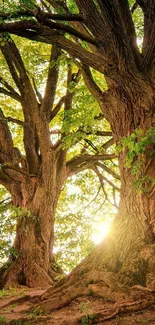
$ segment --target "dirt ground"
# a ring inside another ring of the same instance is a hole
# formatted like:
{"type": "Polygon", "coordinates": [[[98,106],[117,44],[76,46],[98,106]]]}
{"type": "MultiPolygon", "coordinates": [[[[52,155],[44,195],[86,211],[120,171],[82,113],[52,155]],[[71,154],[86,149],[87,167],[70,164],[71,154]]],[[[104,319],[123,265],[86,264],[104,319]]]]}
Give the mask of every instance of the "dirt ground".
{"type": "Polygon", "coordinates": [[[105,299],[91,296],[87,297],[80,297],[71,302],[68,306],[50,313],[45,313],[40,310],[36,303],[39,301],[41,295],[45,293],[46,290],[36,289],[37,290],[28,289],[26,290],[21,288],[11,293],[11,292],[0,297],[0,325],[10,324],[11,325],[29,325],[33,324],[38,325],[87,325],[99,324],[112,325],[139,325],[144,324],[151,325],[155,325],[155,306],[154,301],[150,306],[145,309],[139,308],[142,310],[136,311],[130,310],[130,302],[125,301],[119,306],[113,302],[105,301],[105,299]]]}

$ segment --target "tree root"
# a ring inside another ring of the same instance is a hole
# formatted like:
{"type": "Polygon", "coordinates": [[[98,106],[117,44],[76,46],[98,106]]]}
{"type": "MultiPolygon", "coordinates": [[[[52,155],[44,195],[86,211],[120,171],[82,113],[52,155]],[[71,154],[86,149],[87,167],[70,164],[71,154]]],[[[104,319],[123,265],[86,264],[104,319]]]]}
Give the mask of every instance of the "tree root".
{"type": "Polygon", "coordinates": [[[104,312],[100,312],[97,314],[95,315],[99,317],[100,321],[107,320],[111,319],[119,315],[127,313],[135,312],[146,309],[147,308],[151,306],[155,303],[155,298],[153,298],[149,300],[144,300],[128,303],[118,304],[117,303],[115,307],[116,309],[110,315],[106,316],[104,312]]]}
{"type": "MultiPolygon", "coordinates": [[[[61,281],[51,288],[49,289],[41,296],[40,301],[36,301],[37,303],[34,307],[34,309],[38,307],[45,312],[49,312],[57,310],[69,305],[71,302],[76,301],[78,297],[90,297],[93,299],[103,299],[103,309],[98,310],[94,311],[93,316],[94,314],[93,324],[95,324],[95,318],[98,321],[102,321],[110,319],[122,314],[129,313],[142,310],[147,308],[154,304],[155,302],[154,290],[149,289],[139,285],[131,287],[125,287],[120,284],[112,273],[104,272],[103,271],[101,275],[99,271],[97,276],[95,274],[94,281],[97,282],[92,284],[88,281],[93,281],[92,276],[93,272],[86,276],[87,275],[82,275],[80,279],[74,278],[73,276],[69,276],[65,279],[61,281]],[[106,310],[106,306],[109,308],[106,310]]],[[[89,314],[84,315],[86,316],[89,320],[89,314]]],[[[88,324],[93,321],[91,321],[88,324]]]]}

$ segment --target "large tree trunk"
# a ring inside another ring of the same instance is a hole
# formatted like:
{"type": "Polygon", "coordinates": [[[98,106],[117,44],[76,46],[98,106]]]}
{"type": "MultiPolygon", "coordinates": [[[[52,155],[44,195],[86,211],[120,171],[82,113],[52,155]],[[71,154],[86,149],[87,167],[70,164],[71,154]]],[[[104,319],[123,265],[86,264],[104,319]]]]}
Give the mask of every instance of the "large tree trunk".
{"type": "MultiPolygon", "coordinates": [[[[154,144],[152,142],[145,147],[141,157],[135,155],[134,162],[139,163],[139,159],[143,157],[143,165],[139,164],[137,175],[133,175],[132,166],[126,167],[127,157],[127,147],[119,153],[119,162],[121,181],[121,193],[119,210],[108,235],[82,263],[76,267],[66,279],[49,290],[43,298],[48,300],[44,301],[39,305],[45,310],[53,310],[62,307],[78,296],[83,295],[97,295],[109,299],[116,298],[115,291],[119,291],[124,294],[124,286],[130,286],[139,285],[148,287],[150,290],[154,289],[155,281],[154,269],[155,261],[154,253],[155,245],[155,231],[154,227],[155,211],[155,187],[152,181],[155,177],[155,167],[154,144]],[[135,184],[140,174],[142,178],[141,187],[140,191],[136,188],[135,184]]],[[[136,128],[142,128],[145,134],[148,129],[154,126],[153,118],[148,118],[144,119],[139,110],[136,116],[131,117],[137,121],[135,128],[131,124],[130,117],[134,107],[130,105],[130,111],[128,117],[126,114],[126,107],[120,107],[119,103],[115,102],[115,111],[113,115],[111,123],[114,135],[117,142],[124,136],[132,135],[136,128]],[[121,115],[118,109],[122,110],[121,115]]],[[[150,102],[148,100],[148,107],[150,102]]]]}
{"type": "Polygon", "coordinates": [[[19,206],[20,212],[17,220],[16,235],[13,246],[15,249],[17,254],[17,258],[11,262],[10,266],[3,275],[3,285],[8,286],[25,285],[29,287],[38,287],[42,286],[46,287],[52,284],[55,278],[61,270],[60,270],[54,266],[53,248],[54,240],[54,225],[56,208],[61,189],[66,179],[65,153],[60,155],[62,156],[57,159],[53,159],[52,164],[49,162],[48,168],[44,170],[44,182],[42,176],[38,179],[32,176],[27,178],[25,182],[20,184],[20,195],[12,194],[13,203],[19,206]]]}
{"type": "MultiPolygon", "coordinates": [[[[131,289],[127,289],[136,286],[141,291],[143,287],[147,287],[149,292],[155,288],[155,259],[154,252],[155,248],[154,237],[154,221],[155,207],[154,186],[151,187],[151,192],[143,193],[138,193],[133,185],[134,178],[131,172],[125,165],[125,154],[121,154],[120,159],[120,165],[122,184],[120,207],[109,233],[102,243],[98,245],[92,253],[87,257],[70,273],[68,277],[61,281],[53,287],[48,289],[47,293],[43,295],[42,300],[39,304],[40,308],[46,311],[50,311],[61,308],[80,296],[98,296],[110,301],[121,303],[126,299],[130,302],[134,304],[135,296],[135,290],[133,294],[131,289]]],[[[155,174],[155,160],[153,159],[150,168],[151,173],[155,174]]],[[[143,291],[145,296],[141,295],[141,299],[147,301],[147,291],[143,291]]]]}

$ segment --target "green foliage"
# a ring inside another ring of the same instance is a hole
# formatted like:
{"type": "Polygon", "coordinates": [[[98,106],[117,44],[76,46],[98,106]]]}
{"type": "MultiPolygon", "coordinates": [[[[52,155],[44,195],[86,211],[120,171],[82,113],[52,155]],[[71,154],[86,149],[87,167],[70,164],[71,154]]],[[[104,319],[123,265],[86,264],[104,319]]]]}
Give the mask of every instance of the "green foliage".
{"type": "Polygon", "coordinates": [[[27,8],[29,9],[33,9],[33,11],[36,7],[36,1],[34,0],[22,0],[21,3],[22,4],[27,8]]]}
{"type": "Polygon", "coordinates": [[[43,311],[39,306],[37,307],[30,312],[29,311],[29,315],[32,317],[30,318],[42,316],[44,315],[47,315],[47,312],[43,311]]]}
{"type": "Polygon", "coordinates": [[[76,14],[79,12],[78,8],[75,3],[75,1],[71,0],[67,0],[67,4],[68,8],[71,13],[76,14]]]}
{"type": "Polygon", "coordinates": [[[89,320],[92,320],[96,318],[96,315],[94,314],[88,314],[90,315],[83,316],[81,320],[82,324],[83,325],[89,325],[89,320]]]}
{"type": "Polygon", "coordinates": [[[83,325],[88,325],[89,323],[88,324],[89,321],[88,316],[83,316],[81,320],[82,324],[83,325]]]}
{"type": "Polygon", "coordinates": [[[7,323],[7,321],[5,317],[4,316],[0,316],[0,325],[3,325],[7,323]]]}
{"type": "MultiPolygon", "coordinates": [[[[6,259],[7,257],[11,260],[15,260],[19,255],[18,251],[13,247],[12,246],[13,241],[15,234],[16,225],[16,221],[20,218],[25,218],[25,225],[24,229],[26,232],[26,221],[29,216],[30,218],[30,213],[28,209],[13,206],[10,202],[10,198],[7,193],[5,189],[1,186],[0,187],[0,196],[1,200],[0,205],[0,267],[6,259]]],[[[23,224],[24,226],[24,221],[23,224]]]]}
{"type": "Polygon", "coordinates": [[[154,146],[155,142],[155,127],[151,127],[150,129],[146,131],[146,132],[141,129],[136,129],[130,136],[122,138],[120,142],[120,144],[117,148],[118,151],[125,150],[126,150],[126,166],[131,169],[132,173],[132,174],[136,176],[136,182],[133,184],[135,185],[137,189],[141,191],[142,189],[146,191],[149,190],[146,185],[150,183],[154,184],[155,180],[154,178],[149,179],[147,175],[145,173],[145,167],[146,156],[151,158],[155,155],[155,151],[152,146],[154,146]],[[145,183],[145,190],[143,187],[145,183]]]}
{"type": "Polygon", "coordinates": [[[8,290],[6,289],[0,290],[0,298],[6,297],[17,296],[18,296],[22,297],[23,296],[23,292],[21,292],[21,289],[15,288],[9,288],[8,290]]]}
{"type": "MultiPolygon", "coordinates": [[[[15,228],[15,217],[14,212],[10,209],[12,208],[10,204],[9,205],[7,200],[3,202],[3,200],[2,199],[0,206],[0,265],[2,264],[6,257],[10,256],[10,254],[13,256],[17,255],[16,254],[15,250],[12,247],[12,241],[14,236],[15,228]],[[11,214],[11,219],[10,217],[11,214]]],[[[3,199],[7,194],[1,186],[0,189],[0,197],[3,199]]]]}

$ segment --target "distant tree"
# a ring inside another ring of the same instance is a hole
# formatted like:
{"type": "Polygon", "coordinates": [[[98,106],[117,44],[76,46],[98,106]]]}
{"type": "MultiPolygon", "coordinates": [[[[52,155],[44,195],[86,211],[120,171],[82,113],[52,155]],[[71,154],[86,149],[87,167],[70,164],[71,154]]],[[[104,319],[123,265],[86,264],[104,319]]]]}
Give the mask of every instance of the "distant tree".
{"type": "Polygon", "coordinates": [[[46,307],[50,309],[62,306],[81,293],[90,294],[88,283],[95,283],[102,280],[102,285],[113,286],[114,278],[120,279],[122,283],[130,285],[139,284],[153,287],[154,279],[154,253],[155,230],[154,226],[155,214],[155,156],[154,152],[155,138],[155,90],[154,86],[155,76],[154,62],[155,58],[155,0],[124,1],[120,0],[88,0],[62,1],[48,0],[39,2],[33,1],[30,9],[26,3],[19,9],[13,9],[12,16],[6,12],[1,16],[4,20],[0,27],[1,32],[7,32],[41,42],[56,44],[66,51],[81,65],[86,85],[100,104],[104,116],[110,124],[115,142],[120,143],[119,162],[121,182],[121,197],[119,211],[113,225],[112,232],[103,244],[98,248],[81,264],[75,270],[61,289],[63,296],[62,301],[58,293],[58,288],[52,292],[53,296],[46,307]],[[107,83],[107,90],[103,91],[93,79],[91,67],[103,74],[107,83]],[[8,16],[11,21],[7,21],[8,16]]]}
{"type": "MultiPolygon", "coordinates": [[[[0,41],[1,55],[1,74],[0,79],[1,85],[0,89],[1,99],[0,122],[0,182],[11,195],[12,204],[17,208],[14,212],[17,216],[16,237],[11,251],[12,259],[11,263],[4,273],[1,282],[8,285],[23,284],[28,286],[49,285],[57,275],[57,269],[54,265],[53,252],[55,214],[58,200],[63,186],[68,178],[86,169],[91,168],[96,172],[98,168],[97,163],[104,161],[111,161],[117,157],[112,151],[106,152],[113,141],[109,127],[105,122],[98,120],[100,112],[98,105],[88,92],[82,80],[80,69],[75,66],[69,57],[62,53],[57,45],[42,47],[27,41],[21,42],[16,37],[16,41],[7,34],[3,34],[0,41]],[[106,136],[104,145],[101,140],[102,136],[106,136]],[[90,116],[89,107],[93,108],[90,116]],[[100,123],[101,131],[97,130],[100,123]],[[103,131],[104,123],[107,129],[103,131]]],[[[101,167],[112,173],[106,164],[101,167]]],[[[115,191],[118,186],[112,185],[115,191]]]]}

